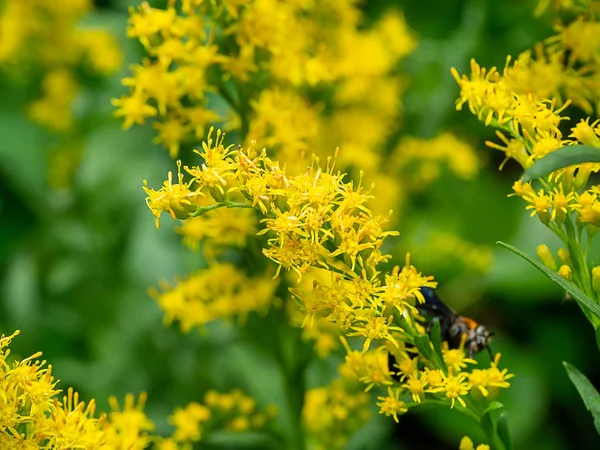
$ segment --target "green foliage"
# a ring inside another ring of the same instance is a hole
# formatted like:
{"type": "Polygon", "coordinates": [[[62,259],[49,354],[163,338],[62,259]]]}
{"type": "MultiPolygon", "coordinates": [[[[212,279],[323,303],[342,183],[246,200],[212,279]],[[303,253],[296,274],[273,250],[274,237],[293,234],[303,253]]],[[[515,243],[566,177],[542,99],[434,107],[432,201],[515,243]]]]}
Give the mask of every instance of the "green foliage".
{"type": "Polygon", "coordinates": [[[538,160],[530,167],[525,171],[522,180],[526,182],[546,176],[555,171],[573,165],[583,163],[595,163],[600,162],[600,148],[584,145],[575,145],[573,146],[566,146],[551,153],[538,160]]]}
{"type": "Polygon", "coordinates": [[[564,361],[563,364],[571,381],[576,388],[586,407],[592,415],[594,420],[594,424],[598,433],[600,434],[600,395],[585,375],[572,365],[564,361]]]}
{"type": "Polygon", "coordinates": [[[494,448],[507,450],[511,450],[512,448],[507,417],[507,413],[504,405],[498,402],[493,402],[483,413],[481,421],[482,425],[489,435],[497,437],[498,442],[494,442],[494,448]]]}
{"type": "MultiPolygon", "coordinates": [[[[65,385],[74,385],[85,398],[96,397],[100,409],[107,409],[107,395],[149,391],[148,411],[161,433],[170,431],[165,419],[175,407],[201,398],[207,387],[242,387],[261,404],[277,403],[281,411],[278,423],[286,434],[293,415],[288,406],[279,357],[289,365],[304,357],[291,350],[277,356],[273,349],[279,315],[251,316],[242,332],[223,324],[215,324],[202,333],[181,334],[174,326],[164,327],[160,310],[146,292],[160,280],[171,280],[207,263],[197,254],[183,249],[168,220],[157,232],[143,203],[142,180],[158,186],[170,161],[164,151],[152,143],[153,130],[140,128],[122,132],[119,121],[111,117],[110,99],[124,92],[119,83],[129,63],[140,60],[142,53],[124,34],[127,7],[139,1],[99,1],[103,6],[89,21],[109,27],[120,39],[126,58],[122,71],[103,83],[89,83],[78,104],[92,106],[93,114],[81,129],[82,161],[68,190],[53,192],[47,184],[47,150],[54,139],[27,119],[23,104],[36,93],[5,78],[0,79],[0,187],[0,332],[23,330],[12,351],[24,357],[40,349],[65,385]]],[[[402,68],[410,87],[405,99],[405,133],[428,138],[447,128],[476,144],[487,160],[475,181],[445,180],[415,198],[416,209],[399,224],[403,236],[417,236],[426,242],[429,229],[448,229],[486,246],[499,239],[514,242],[532,254],[537,243],[548,242],[545,228],[529,219],[518,200],[506,197],[519,168],[508,165],[501,173],[496,170],[502,158],[487,152],[481,143],[493,135],[467,113],[456,113],[453,102],[458,90],[448,71],[450,67],[465,68],[472,55],[484,64],[502,66],[506,54],[515,55],[548,35],[552,21],[532,17],[534,2],[488,2],[477,0],[427,1],[421,2],[395,1],[419,36],[420,46],[402,68]]],[[[495,332],[493,347],[516,375],[503,403],[511,413],[506,420],[495,417],[505,410],[489,411],[489,425],[501,433],[504,420],[508,421],[516,448],[559,450],[588,446],[595,433],[584,408],[574,403],[566,377],[558,377],[554,357],[567,355],[595,381],[600,375],[596,357],[587,353],[592,336],[585,333],[578,309],[561,302],[557,291],[533,270],[518,264],[504,251],[494,253],[494,266],[489,274],[466,274],[431,252],[429,261],[440,264],[435,272],[415,258],[415,265],[440,280],[440,292],[456,310],[473,317],[495,332]]],[[[452,448],[473,425],[472,420],[454,411],[426,408],[398,426],[397,437],[394,422],[376,416],[356,437],[353,450],[420,448],[413,444],[430,438],[430,448],[452,448]]],[[[306,369],[306,383],[311,386],[323,385],[336,374],[338,361],[312,360],[306,369]]],[[[215,437],[214,448],[240,448],[236,443],[215,437]]],[[[368,1],[363,4],[373,17],[385,2],[368,1]]],[[[435,326],[430,339],[433,358],[439,357],[435,326]]],[[[578,304],[597,315],[599,309],[580,299],[578,304]]],[[[411,249],[402,247],[395,256],[411,249]]]]}
{"type": "Polygon", "coordinates": [[[571,296],[579,305],[588,318],[591,314],[600,320],[600,306],[591,299],[577,287],[545,266],[517,248],[503,242],[497,242],[502,246],[521,257],[533,265],[547,276],[551,280],[562,288],[571,295],[571,296]]]}

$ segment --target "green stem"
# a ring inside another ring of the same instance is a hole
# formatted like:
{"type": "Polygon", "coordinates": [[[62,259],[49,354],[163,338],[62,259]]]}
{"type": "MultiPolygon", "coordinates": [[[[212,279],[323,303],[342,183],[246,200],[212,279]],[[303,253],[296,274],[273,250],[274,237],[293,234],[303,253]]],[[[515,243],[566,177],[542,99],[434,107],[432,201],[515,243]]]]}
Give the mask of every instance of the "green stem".
{"type": "Polygon", "coordinates": [[[566,217],[564,224],[567,233],[568,239],[569,252],[571,256],[575,271],[578,273],[581,285],[581,288],[589,297],[592,292],[589,272],[582,247],[578,239],[572,222],[570,217],[566,217]]]}
{"type": "Polygon", "coordinates": [[[206,206],[201,206],[197,208],[195,212],[190,215],[190,217],[196,217],[201,216],[213,210],[224,207],[229,208],[253,208],[253,206],[249,204],[242,203],[229,201],[224,201],[212,205],[206,206]]]}
{"type": "MultiPolygon", "coordinates": [[[[568,248],[573,264],[575,271],[578,275],[581,290],[589,297],[593,299],[598,298],[592,286],[586,257],[587,249],[584,251],[580,242],[577,238],[573,224],[570,217],[567,217],[565,221],[565,228],[569,237],[568,248]]],[[[600,320],[594,314],[588,314],[584,309],[584,313],[596,330],[600,325],[600,320]]]]}
{"type": "Polygon", "coordinates": [[[302,412],[306,393],[305,372],[308,362],[304,351],[300,330],[296,327],[291,326],[288,322],[285,308],[278,308],[279,319],[276,332],[277,340],[275,355],[284,376],[285,392],[290,419],[290,440],[287,447],[291,450],[305,450],[306,446],[302,426],[302,412]]]}

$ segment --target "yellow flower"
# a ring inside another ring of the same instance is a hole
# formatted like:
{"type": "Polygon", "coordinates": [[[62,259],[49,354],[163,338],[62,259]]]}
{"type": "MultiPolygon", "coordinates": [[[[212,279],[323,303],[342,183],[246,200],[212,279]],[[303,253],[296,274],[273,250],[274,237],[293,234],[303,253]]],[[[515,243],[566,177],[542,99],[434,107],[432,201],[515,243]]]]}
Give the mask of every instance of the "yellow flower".
{"type": "Polygon", "coordinates": [[[405,382],[402,386],[411,394],[413,401],[419,403],[423,401],[425,393],[425,390],[428,384],[428,380],[427,375],[424,371],[420,373],[414,372],[407,378],[405,382]]]}
{"type": "Polygon", "coordinates": [[[375,340],[388,340],[396,345],[398,344],[391,332],[396,331],[402,332],[403,331],[400,327],[392,325],[393,320],[393,316],[389,316],[387,319],[384,317],[376,317],[360,319],[357,320],[358,324],[350,328],[356,331],[348,334],[348,336],[361,336],[366,337],[363,346],[363,352],[368,350],[372,341],[375,340]]]}
{"type": "Polygon", "coordinates": [[[170,418],[170,422],[177,428],[173,435],[173,439],[178,442],[185,441],[191,441],[195,442],[200,440],[202,431],[202,423],[211,419],[211,410],[205,406],[195,402],[191,402],[184,409],[176,408],[173,415],[170,418]]]}
{"type": "Polygon", "coordinates": [[[466,357],[466,353],[462,347],[457,349],[449,349],[447,342],[443,342],[442,352],[444,361],[447,367],[456,373],[467,367],[467,364],[476,364],[477,362],[471,358],[466,357]]]}
{"type": "Polygon", "coordinates": [[[405,403],[399,399],[401,391],[400,389],[393,389],[390,387],[388,387],[388,394],[386,397],[380,396],[376,398],[381,401],[376,404],[380,407],[380,414],[384,414],[387,416],[392,416],[395,421],[399,423],[398,415],[407,412],[407,408],[405,403]]]}
{"type": "Polygon", "coordinates": [[[456,399],[465,408],[466,404],[462,397],[463,396],[467,395],[471,386],[467,379],[466,375],[462,373],[454,375],[450,369],[448,375],[443,376],[441,380],[438,384],[431,383],[432,386],[437,386],[428,389],[427,392],[436,393],[443,393],[446,398],[450,399],[452,408],[454,407],[456,399]]]}
{"type": "Polygon", "coordinates": [[[123,126],[123,129],[129,129],[134,123],[141,124],[145,123],[145,119],[149,117],[155,116],[157,112],[155,108],[147,104],[147,100],[145,98],[138,95],[134,95],[130,97],[123,96],[119,99],[113,99],[111,103],[119,108],[114,114],[117,117],[124,117],[125,119],[123,126]]]}
{"type": "Polygon", "coordinates": [[[40,352],[20,361],[14,361],[11,366],[5,361],[10,351],[5,349],[19,332],[10,336],[0,336],[0,371],[3,375],[0,387],[0,408],[4,430],[0,437],[0,447],[5,448],[23,448],[27,449],[46,448],[98,448],[98,447],[142,449],[147,447],[151,441],[148,432],[153,429],[153,424],[142,412],[146,397],[145,393],[141,395],[136,407],[133,395],[126,395],[124,409],[120,410],[115,398],[108,399],[113,411],[107,415],[103,413],[99,418],[95,418],[95,403],[92,399],[87,405],[79,399],[79,395],[70,388],[61,400],[58,395],[61,391],[55,388],[57,383],[53,378],[51,366],[46,366],[46,361],[39,361],[40,352]]]}
{"type": "Polygon", "coordinates": [[[211,265],[208,269],[201,270],[182,280],[175,287],[163,282],[160,291],[152,289],[151,293],[165,313],[165,322],[169,324],[174,321],[178,321],[183,332],[187,332],[196,327],[200,327],[212,321],[220,319],[228,320],[235,318],[243,322],[251,311],[265,312],[276,301],[275,293],[278,283],[269,276],[255,277],[247,277],[231,264],[218,263],[211,265]]]}
{"type": "Polygon", "coordinates": [[[181,171],[181,162],[178,160],[178,166],[177,183],[173,184],[172,173],[169,172],[167,180],[163,183],[163,187],[157,191],[149,188],[145,180],[143,188],[148,196],[146,202],[156,219],[155,224],[158,229],[161,212],[168,212],[173,219],[190,217],[196,209],[196,200],[204,194],[197,191],[190,190],[190,186],[193,180],[187,183],[184,183],[181,171]]]}
{"type": "Polygon", "coordinates": [[[306,392],[302,413],[302,419],[308,441],[316,441],[328,448],[341,450],[345,448],[348,440],[370,417],[369,405],[370,396],[360,390],[356,384],[343,379],[336,379],[327,386],[310,389],[306,392]]]}
{"type": "Polygon", "coordinates": [[[464,436],[461,441],[460,443],[459,450],[490,450],[490,448],[488,445],[482,444],[479,445],[475,448],[474,444],[470,438],[466,436],[464,436]]]}

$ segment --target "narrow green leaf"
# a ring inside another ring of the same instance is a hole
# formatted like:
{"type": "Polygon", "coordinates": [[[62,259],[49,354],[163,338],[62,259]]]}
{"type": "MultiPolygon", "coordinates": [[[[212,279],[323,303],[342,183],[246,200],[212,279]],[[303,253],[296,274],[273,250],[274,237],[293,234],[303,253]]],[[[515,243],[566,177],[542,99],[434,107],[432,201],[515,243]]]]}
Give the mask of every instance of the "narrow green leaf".
{"type": "Polygon", "coordinates": [[[441,343],[440,346],[440,351],[439,355],[432,345],[432,343],[429,335],[425,334],[415,336],[414,343],[417,348],[422,356],[434,364],[436,368],[440,369],[447,375],[447,368],[441,355],[441,343]]]}
{"type": "Polygon", "coordinates": [[[414,341],[415,345],[422,356],[431,361],[434,354],[431,345],[430,337],[426,334],[422,334],[415,336],[414,341]]]}
{"type": "Polygon", "coordinates": [[[584,311],[587,311],[600,319],[600,306],[592,300],[576,286],[571,283],[546,267],[541,263],[537,261],[522,251],[506,243],[499,241],[498,244],[518,255],[529,262],[537,268],[549,278],[563,289],[570,294],[573,299],[577,302],[584,311]]]}
{"type": "Polygon", "coordinates": [[[490,403],[488,407],[484,410],[483,415],[485,415],[489,414],[493,411],[501,409],[505,408],[503,407],[505,406],[501,403],[497,401],[494,401],[490,403]]]}
{"type": "Polygon", "coordinates": [[[596,338],[596,342],[598,346],[599,350],[600,348],[600,327],[599,327],[595,329],[596,338]]]}
{"type": "MultiPolygon", "coordinates": [[[[511,450],[512,446],[510,438],[507,415],[504,405],[499,402],[492,402],[484,412],[481,418],[481,425],[489,436],[497,437],[505,450],[511,450]]],[[[495,447],[499,447],[496,444],[495,447]]]]}
{"type": "Polygon", "coordinates": [[[494,436],[501,441],[500,442],[504,448],[504,450],[512,450],[512,445],[510,439],[510,434],[508,428],[508,421],[506,411],[503,404],[499,402],[492,402],[483,413],[481,417],[481,424],[488,436],[494,436]]]}
{"type": "Polygon", "coordinates": [[[496,424],[492,414],[495,410],[504,408],[503,404],[499,402],[493,401],[483,413],[481,419],[481,424],[484,429],[488,435],[492,436],[496,434],[496,424]]]}
{"type": "Polygon", "coordinates": [[[481,424],[484,430],[488,436],[494,436],[495,434],[495,424],[490,414],[487,414],[482,416],[481,420],[481,424]]]}
{"type": "Polygon", "coordinates": [[[435,352],[441,361],[443,361],[443,357],[441,345],[441,329],[439,321],[435,321],[431,329],[430,334],[430,338],[435,352]]]}
{"type": "Polygon", "coordinates": [[[600,395],[585,375],[576,368],[567,362],[562,362],[570,379],[576,388],[586,407],[591,413],[594,419],[594,424],[598,433],[600,434],[600,395]]]}
{"type": "Polygon", "coordinates": [[[503,411],[499,413],[499,417],[497,419],[497,434],[504,446],[505,450],[512,450],[512,446],[510,437],[508,421],[507,417],[507,413],[503,410],[503,411]]]}
{"type": "Polygon", "coordinates": [[[550,153],[537,161],[529,168],[525,171],[522,178],[524,183],[547,175],[559,169],[577,164],[589,162],[600,162],[600,148],[583,145],[574,145],[572,146],[565,146],[557,150],[550,153]]]}

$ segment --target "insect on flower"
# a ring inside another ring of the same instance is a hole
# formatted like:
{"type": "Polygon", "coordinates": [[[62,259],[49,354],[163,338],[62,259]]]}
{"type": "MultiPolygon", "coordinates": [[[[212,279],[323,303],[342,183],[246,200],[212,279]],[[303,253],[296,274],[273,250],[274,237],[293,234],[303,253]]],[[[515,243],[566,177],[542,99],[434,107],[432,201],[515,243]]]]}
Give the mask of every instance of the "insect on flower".
{"type": "Polygon", "coordinates": [[[421,291],[425,299],[425,303],[415,305],[420,313],[429,319],[428,332],[437,321],[440,325],[441,335],[441,340],[447,342],[450,349],[460,348],[462,344],[468,351],[471,359],[474,353],[487,349],[493,360],[490,344],[493,334],[482,325],[470,318],[460,315],[454,311],[439,298],[433,289],[422,287],[421,291]]]}

